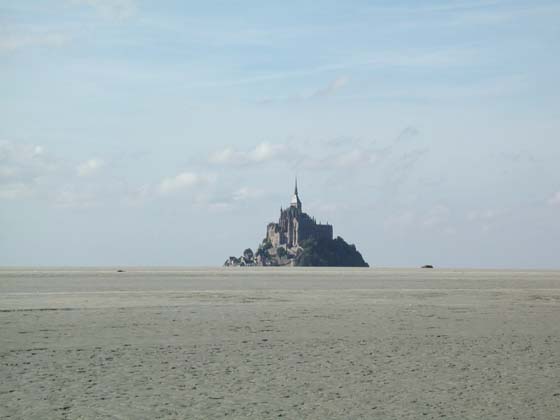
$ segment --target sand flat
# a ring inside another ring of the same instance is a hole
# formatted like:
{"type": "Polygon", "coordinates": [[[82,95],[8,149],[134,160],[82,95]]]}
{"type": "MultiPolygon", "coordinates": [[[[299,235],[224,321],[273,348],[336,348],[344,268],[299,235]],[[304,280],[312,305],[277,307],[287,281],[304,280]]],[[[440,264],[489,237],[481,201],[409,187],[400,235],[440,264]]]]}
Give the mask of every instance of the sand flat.
{"type": "Polygon", "coordinates": [[[65,418],[70,419],[280,418],[478,419],[556,419],[560,410],[560,271],[325,269],[127,269],[124,274],[110,269],[0,269],[0,417],[15,419],[65,418]]]}

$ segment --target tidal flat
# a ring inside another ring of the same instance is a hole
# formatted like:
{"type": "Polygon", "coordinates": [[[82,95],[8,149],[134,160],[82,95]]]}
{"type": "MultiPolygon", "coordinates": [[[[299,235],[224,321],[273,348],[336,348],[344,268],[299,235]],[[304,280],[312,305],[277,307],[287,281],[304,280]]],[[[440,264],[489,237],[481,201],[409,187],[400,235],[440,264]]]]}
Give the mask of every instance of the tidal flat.
{"type": "Polygon", "coordinates": [[[0,419],[214,419],[219,418],[360,419],[557,419],[560,412],[560,271],[296,268],[164,269],[126,268],[42,269],[0,269],[0,419]]]}

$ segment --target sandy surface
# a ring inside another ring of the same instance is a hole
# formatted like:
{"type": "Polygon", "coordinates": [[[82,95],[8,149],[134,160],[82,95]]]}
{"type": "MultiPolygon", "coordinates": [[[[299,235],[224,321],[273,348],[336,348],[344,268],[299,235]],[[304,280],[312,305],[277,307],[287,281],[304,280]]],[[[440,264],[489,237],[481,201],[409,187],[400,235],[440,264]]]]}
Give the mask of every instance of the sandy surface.
{"type": "Polygon", "coordinates": [[[118,274],[115,270],[4,270],[0,271],[0,419],[84,419],[103,418],[126,419],[226,418],[353,419],[556,419],[560,418],[560,272],[345,269],[266,269],[130,270],[118,274]]]}

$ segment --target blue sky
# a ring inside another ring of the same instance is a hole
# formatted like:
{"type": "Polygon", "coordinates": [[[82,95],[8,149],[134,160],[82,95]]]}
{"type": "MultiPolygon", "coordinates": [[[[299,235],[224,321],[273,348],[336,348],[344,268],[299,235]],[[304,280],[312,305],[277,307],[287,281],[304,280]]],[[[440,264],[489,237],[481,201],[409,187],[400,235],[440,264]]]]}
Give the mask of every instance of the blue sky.
{"type": "Polygon", "coordinates": [[[560,148],[558,135],[560,128],[560,4],[555,1],[316,1],[310,2],[77,0],[7,1],[0,3],[0,252],[1,265],[217,265],[248,246],[255,247],[265,234],[266,223],[277,219],[280,206],[288,204],[297,173],[304,209],[318,219],[334,224],[335,233],[355,244],[372,266],[517,267],[557,268],[560,237],[560,148]]]}

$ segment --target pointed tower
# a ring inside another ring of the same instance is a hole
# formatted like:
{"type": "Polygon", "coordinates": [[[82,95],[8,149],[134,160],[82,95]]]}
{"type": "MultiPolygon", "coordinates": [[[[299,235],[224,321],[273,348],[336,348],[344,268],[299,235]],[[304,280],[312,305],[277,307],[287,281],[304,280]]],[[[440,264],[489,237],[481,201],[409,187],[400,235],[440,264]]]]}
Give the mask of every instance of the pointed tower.
{"type": "Polygon", "coordinates": [[[299,198],[298,193],[297,182],[297,178],[296,176],[295,183],[295,188],[294,193],[291,200],[290,206],[293,207],[297,208],[300,212],[302,209],[302,204],[299,198]]]}

